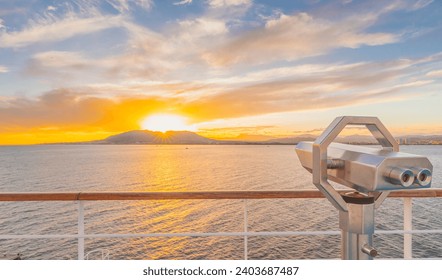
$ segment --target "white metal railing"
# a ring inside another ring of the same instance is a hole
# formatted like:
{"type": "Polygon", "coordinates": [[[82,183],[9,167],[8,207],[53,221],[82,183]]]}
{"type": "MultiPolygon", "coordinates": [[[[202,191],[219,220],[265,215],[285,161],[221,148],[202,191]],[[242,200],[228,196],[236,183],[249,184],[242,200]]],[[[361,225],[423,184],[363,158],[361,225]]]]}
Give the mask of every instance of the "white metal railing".
{"type": "MultiPolygon", "coordinates": [[[[78,260],[85,260],[85,239],[102,238],[129,238],[152,237],[203,237],[220,236],[218,237],[239,236],[244,238],[244,259],[248,260],[248,236],[303,236],[326,235],[340,235],[340,231],[288,231],[254,232],[248,231],[248,214],[247,203],[249,199],[290,198],[320,198],[323,196],[317,191],[308,191],[274,192],[210,192],[188,193],[81,193],[74,194],[72,193],[59,193],[45,194],[27,193],[5,194],[0,193],[0,201],[75,201],[78,205],[78,230],[77,234],[13,235],[0,235],[0,239],[77,239],[78,255],[78,260]],[[174,199],[242,199],[243,203],[243,211],[244,227],[243,232],[193,232],[171,233],[149,233],[115,234],[110,233],[100,234],[85,234],[85,222],[84,207],[85,201],[116,200],[160,200],[174,199]]],[[[404,209],[403,222],[404,230],[378,230],[374,232],[377,234],[404,234],[403,251],[404,259],[412,259],[412,235],[419,233],[442,233],[442,229],[426,230],[412,230],[412,198],[411,193],[406,192],[401,196],[401,192],[397,192],[391,196],[395,197],[402,197],[404,209]]],[[[415,196],[420,198],[442,197],[442,188],[441,190],[421,191],[415,196]]]]}
{"type": "MultiPolygon", "coordinates": [[[[404,231],[411,231],[412,229],[412,198],[404,198],[403,201],[403,223],[404,231]]],[[[412,234],[410,233],[404,233],[404,252],[403,250],[404,259],[412,259],[412,234]]]]}
{"type": "Polygon", "coordinates": [[[109,250],[105,249],[96,249],[91,251],[90,251],[85,255],[85,259],[88,260],[92,257],[92,256],[97,254],[100,258],[100,260],[109,260],[109,254],[110,254],[109,250]]]}

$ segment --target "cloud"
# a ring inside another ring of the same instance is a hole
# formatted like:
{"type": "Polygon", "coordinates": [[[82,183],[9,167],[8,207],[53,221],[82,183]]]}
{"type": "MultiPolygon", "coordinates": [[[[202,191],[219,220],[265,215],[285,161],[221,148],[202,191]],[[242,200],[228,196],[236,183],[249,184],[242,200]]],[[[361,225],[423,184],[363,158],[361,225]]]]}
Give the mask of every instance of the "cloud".
{"type": "Polygon", "coordinates": [[[130,11],[130,6],[133,5],[137,7],[140,7],[145,10],[149,10],[152,8],[153,4],[153,0],[107,0],[106,2],[110,4],[113,8],[121,13],[124,13],[130,11]]]}
{"type": "Polygon", "coordinates": [[[49,51],[45,52],[38,53],[33,56],[33,60],[37,63],[44,64],[45,67],[58,69],[63,68],[69,67],[76,68],[81,68],[88,63],[88,59],[84,57],[81,53],[76,52],[58,51],[49,51]]]}
{"type": "MultiPolygon", "coordinates": [[[[155,80],[174,79],[193,79],[214,74],[221,69],[227,70],[218,74],[229,74],[229,68],[220,66],[248,66],[263,63],[272,63],[283,60],[296,60],[300,58],[321,54],[340,47],[356,48],[362,45],[371,45],[387,43],[397,39],[394,35],[381,33],[368,33],[364,30],[373,23],[373,16],[348,17],[338,21],[327,20],[304,13],[297,14],[290,16],[279,13],[276,17],[264,19],[266,23],[258,29],[238,32],[232,24],[231,14],[227,17],[218,17],[225,12],[216,12],[209,10],[202,16],[173,21],[161,30],[153,30],[135,23],[130,16],[116,15],[105,16],[85,4],[80,10],[87,10],[86,18],[82,18],[78,13],[70,13],[69,17],[52,19],[48,17],[45,21],[32,24],[22,31],[3,34],[0,46],[19,47],[41,42],[60,41],[77,36],[94,33],[112,28],[117,28],[124,32],[118,53],[104,57],[87,54],[87,49],[75,52],[76,58],[67,52],[51,53],[57,57],[51,60],[39,54],[33,56],[27,65],[26,73],[34,76],[51,75],[51,77],[68,77],[81,80],[88,74],[88,80],[95,76],[97,83],[107,79],[151,79],[155,80]]],[[[249,1],[208,1],[209,5],[219,7],[240,7],[253,3],[249,1]]],[[[114,6],[118,8],[122,13],[138,2],[122,1],[109,1],[114,6]]]]}
{"type": "Polygon", "coordinates": [[[431,77],[442,77],[442,70],[435,70],[428,72],[426,75],[426,76],[431,77]]]}
{"type": "Polygon", "coordinates": [[[111,80],[118,78],[130,79],[143,78],[158,78],[165,72],[175,70],[179,62],[170,60],[173,50],[168,46],[167,39],[162,35],[123,19],[122,17],[117,16],[115,23],[110,25],[125,30],[127,37],[121,49],[117,54],[101,56],[86,54],[85,50],[77,51],[47,51],[34,54],[28,61],[24,72],[28,75],[35,76],[49,76],[53,79],[62,76],[68,76],[82,80],[91,80],[92,76],[96,81],[111,80]]]}
{"type": "Polygon", "coordinates": [[[178,2],[172,3],[175,5],[182,5],[191,4],[192,2],[192,0],[183,0],[178,2]]]}
{"type": "Polygon", "coordinates": [[[221,20],[210,18],[201,17],[196,19],[179,21],[178,24],[178,29],[176,29],[179,36],[185,40],[189,41],[205,37],[212,36],[216,36],[228,33],[228,29],[225,22],[221,20]]]}
{"type": "Polygon", "coordinates": [[[415,2],[413,6],[412,4],[412,10],[416,10],[424,8],[434,2],[434,0],[419,0],[415,2]]]}
{"type": "MultiPolygon", "coordinates": [[[[239,77],[235,80],[203,80],[190,82],[182,81],[126,81],[92,85],[68,89],[63,88],[47,92],[36,98],[17,97],[0,100],[0,127],[3,132],[9,132],[49,128],[59,131],[109,131],[114,132],[138,129],[140,120],[149,114],[163,112],[187,115],[192,123],[204,128],[229,125],[225,120],[240,119],[244,117],[260,117],[266,114],[335,108],[360,104],[383,103],[414,98],[427,86],[435,85],[435,81],[426,79],[425,69],[435,63],[439,56],[433,56],[414,60],[397,60],[382,62],[370,62],[347,64],[332,64],[304,65],[308,74],[303,74],[302,66],[286,67],[279,69],[256,71],[239,77]],[[274,71],[276,75],[266,75],[266,71],[274,71]]],[[[44,52],[36,56],[43,61],[55,59],[47,63],[57,67],[75,67],[73,62],[88,60],[76,53],[62,52],[44,52]]],[[[205,130],[215,135],[216,131],[205,130]]],[[[248,129],[237,129],[244,132],[248,129]]]]}
{"type": "Polygon", "coordinates": [[[100,16],[98,17],[88,18],[68,17],[61,20],[57,20],[53,22],[35,23],[20,31],[10,32],[6,32],[0,35],[0,48],[17,48],[39,43],[47,43],[60,41],[77,36],[89,34],[116,27],[121,26],[122,22],[121,16],[100,16]]]}
{"type": "Polygon", "coordinates": [[[281,14],[278,18],[268,20],[264,26],[248,32],[230,40],[226,43],[212,51],[209,51],[203,56],[208,63],[217,66],[226,66],[241,63],[249,63],[256,64],[282,60],[291,61],[300,59],[306,57],[320,55],[337,48],[357,48],[363,45],[381,45],[395,42],[399,40],[398,36],[392,34],[379,32],[371,33],[364,31],[372,24],[365,17],[351,17],[334,22],[319,18],[314,17],[306,13],[299,13],[292,15],[281,14]]]}
{"type": "Polygon", "coordinates": [[[7,67],[0,65],[0,73],[5,73],[9,72],[9,69],[7,67]]]}
{"type": "Polygon", "coordinates": [[[90,80],[90,77],[94,77],[93,80],[99,80],[100,73],[106,70],[96,63],[96,59],[90,58],[79,52],[57,51],[49,51],[37,53],[30,58],[22,72],[24,74],[28,76],[43,78],[51,77],[47,81],[55,87],[60,86],[66,87],[74,85],[77,81],[84,83],[90,80]]]}
{"type": "MultiPolygon", "coordinates": [[[[126,14],[136,6],[147,9],[152,7],[152,1],[107,1],[120,15],[106,15],[86,5],[79,10],[92,10],[82,15],[79,11],[66,13],[62,16],[46,16],[41,20],[30,21],[25,29],[13,32],[0,33],[0,47],[19,48],[43,42],[58,42],[77,36],[95,33],[117,27],[124,34],[116,52],[106,52],[100,56],[86,48],[63,50],[60,44],[31,55],[24,72],[35,77],[49,77],[51,81],[58,80],[65,89],[46,93],[35,99],[20,98],[3,108],[5,119],[10,112],[15,118],[21,111],[24,117],[40,111],[43,117],[48,114],[45,102],[56,98],[67,107],[58,113],[70,112],[71,106],[84,116],[83,123],[97,122],[97,115],[79,110],[78,105],[89,102],[103,105],[96,107],[99,117],[113,111],[128,100],[137,100],[134,105],[155,103],[165,110],[169,108],[195,116],[195,121],[206,121],[281,112],[310,110],[366,103],[383,102],[398,98],[409,98],[408,90],[435,82],[427,77],[438,77],[438,70],[426,71],[428,76],[422,76],[426,66],[417,71],[412,68],[437,59],[428,57],[420,60],[404,59],[382,62],[282,64],[286,67],[255,68],[256,64],[280,65],[280,61],[297,61],[302,58],[324,54],[338,48],[358,48],[365,45],[380,45],[399,41],[399,35],[369,31],[380,15],[394,9],[390,6],[381,11],[358,15],[345,13],[341,18],[333,19],[313,13],[299,13],[288,15],[280,12],[263,19],[262,25],[252,30],[244,29],[236,30],[229,24],[230,18],[218,17],[224,8],[252,5],[252,1],[206,1],[209,6],[202,16],[169,21],[167,25],[153,30],[136,23],[134,18],[126,14]],[[78,83],[70,84],[75,79],[78,83]]],[[[29,121],[40,119],[49,126],[49,118],[41,118],[35,113],[29,121]]],[[[58,121],[64,120],[67,126],[71,119],[50,115],[58,121]]]]}
{"type": "Polygon", "coordinates": [[[239,29],[245,25],[253,25],[257,23],[252,18],[246,19],[247,15],[252,15],[255,13],[254,8],[259,6],[259,4],[254,5],[253,0],[206,0],[207,8],[205,15],[214,18],[222,20],[229,24],[229,26],[233,27],[237,27],[239,29]]]}
{"type": "Polygon", "coordinates": [[[227,116],[233,118],[274,113],[324,109],[362,104],[385,103],[395,100],[402,100],[416,97],[416,89],[420,89],[419,94],[425,86],[432,84],[436,81],[426,79],[426,77],[418,74],[416,69],[420,67],[425,68],[421,59],[414,60],[401,60],[382,62],[371,62],[343,65],[332,65],[324,66],[324,71],[318,70],[322,67],[309,66],[316,71],[299,75],[296,71],[292,71],[292,75],[271,76],[266,78],[259,71],[246,76],[246,82],[242,81],[242,77],[238,77],[236,83],[226,81],[226,85],[230,87],[209,96],[194,101],[186,106],[186,113],[197,112],[202,121],[213,119],[221,119],[227,116]],[[256,77],[255,82],[250,77],[256,77]]]}
{"type": "Polygon", "coordinates": [[[141,26],[122,18],[117,21],[114,26],[118,26],[126,32],[127,37],[119,53],[102,57],[92,57],[80,52],[52,51],[37,53],[28,61],[25,73],[34,76],[50,75],[51,78],[60,76],[60,74],[82,78],[86,75],[93,76],[87,71],[93,71],[97,80],[122,78],[127,79],[137,79],[141,78],[158,79],[164,78],[167,74],[186,69],[181,75],[193,73],[188,68],[202,68],[207,66],[200,56],[203,51],[216,45],[230,32],[224,21],[208,17],[201,17],[177,21],[163,33],[155,32],[146,27],[141,26]]]}
{"type": "Polygon", "coordinates": [[[24,7],[18,7],[10,8],[2,7],[2,9],[0,9],[0,16],[4,16],[14,14],[24,14],[26,12],[26,8],[24,7]]]}
{"type": "Polygon", "coordinates": [[[209,5],[210,6],[216,8],[233,6],[250,5],[251,5],[252,1],[250,0],[209,0],[207,1],[209,5]]]}
{"type": "MultiPolygon", "coordinates": [[[[257,71],[235,77],[220,79],[203,79],[191,82],[181,81],[129,81],[83,86],[80,91],[92,96],[114,99],[136,96],[142,99],[163,99],[168,105],[162,109],[170,108],[194,117],[193,122],[205,122],[220,119],[232,118],[282,112],[288,112],[337,107],[366,103],[388,102],[393,100],[413,97],[412,93],[414,88],[422,88],[435,82],[419,74],[427,67],[426,63],[431,63],[437,60],[436,56],[413,60],[402,59],[382,62],[364,62],[349,64],[315,64],[276,68],[268,70],[257,71]]],[[[48,52],[38,55],[45,61],[52,57],[54,66],[68,68],[82,67],[81,60],[86,63],[87,59],[75,53],[48,52]]]]}
{"type": "MultiPolygon", "coordinates": [[[[27,25],[18,31],[0,33],[0,48],[19,48],[24,47],[38,43],[50,43],[59,42],[73,37],[90,34],[113,28],[124,28],[132,11],[139,8],[146,10],[150,10],[153,5],[152,0],[107,0],[106,2],[96,1],[78,0],[76,1],[63,3],[56,7],[51,5],[46,7],[44,11],[40,13],[34,13],[29,19],[27,25]],[[102,13],[104,3],[107,3],[115,9],[118,13],[117,15],[113,14],[106,15],[102,13]]],[[[0,18],[0,29],[6,29],[0,18]]]]}
{"type": "Polygon", "coordinates": [[[124,131],[128,129],[137,129],[139,120],[149,113],[158,109],[166,107],[165,101],[157,97],[140,97],[128,96],[119,98],[100,97],[92,96],[85,92],[68,89],[58,89],[46,93],[35,99],[31,99],[23,97],[13,99],[3,100],[0,109],[0,132],[9,132],[24,131],[32,129],[48,128],[48,127],[61,131],[124,131]]]}
{"type": "Polygon", "coordinates": [[[173,51],[172,55],[175,57],[180,58],[188,62],[188,64],[194,63],[202,65],[206,63],[201,58],[201,53],[216,46],[229,36],[229,29],[225,20],[208,17],[198,17],[198,18],[182,20],[175,23],[177,24],[169,30],[170,39],[165,42],[169,49],[173,51]]]}
{"type": "Polygon", "coordinates": [[[304,111],[309,110],[327,109],[346,106],[353,106],[359,104],[383,103],[406,98],[406,94],[400,92],[399,88],[394,89],[388,88],[376,90],[366,90],[359,93],[352,92],[350,93],[340,92],[335,94],[328,92],[322,92],[318,90],[309,90],[305,87],[299,89],[298,84],[294,84],[276,85],[269,84],[256,86],[247,87],[200,99],[188,104],[184,107],[184,112],[190,114],[197,112],[197,117],[199,121],[205,121],[213,119],[220,119],[233,118],[262,115],[274,113],[304,111]]]}
{"type": "Polygon", "coordinates": [[[181,103],[185,101],[196,99],[207,95],[208,91],[214,90],[216,86],[208,84],[195,82],[180,82],[176,81],[166,82],[146,82],[143,81],[139,82],[125,82],[120,84],[114,83],[92,85],[82,88],[82,90],[96,96],[107,96],[112,97],[127,96],[156,97],[170,100],[175,99],[179,99],[181,103]]]}

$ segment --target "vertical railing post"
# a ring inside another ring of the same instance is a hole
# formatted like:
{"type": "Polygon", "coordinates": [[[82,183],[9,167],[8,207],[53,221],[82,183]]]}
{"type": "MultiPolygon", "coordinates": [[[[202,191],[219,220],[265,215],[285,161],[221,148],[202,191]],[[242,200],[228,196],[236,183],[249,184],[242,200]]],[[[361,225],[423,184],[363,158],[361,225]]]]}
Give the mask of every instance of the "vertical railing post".
{"type": "Polygon", "coordinates": [[[77,201],[78,205],[78,260],[84,260],[85,244],[84,237],[83,237],[85,232],[84,227],[84,202],[82,201],[77,201]]]}
{"type": "Polygon", "coordinates": [[[248,222],[247,199],[245,199],[243,200],[244,204],[244,234],[245,232],[244,239],[244,259],[247,260],[248,258],[248,236],[246,235],[248,231],[248,222]]]}
{"type": "MultiPolygon", "coordinates": [[[[404,215],[403,220],[404,218],[403,224],[404,222],[404,231],[411,231],[412,229],[412,199],[411,197],[407,197],[403,199],[404,215]]],[[[404,259],[412,259],[412,234],[410,233],[404,233],[404,259]]]]}

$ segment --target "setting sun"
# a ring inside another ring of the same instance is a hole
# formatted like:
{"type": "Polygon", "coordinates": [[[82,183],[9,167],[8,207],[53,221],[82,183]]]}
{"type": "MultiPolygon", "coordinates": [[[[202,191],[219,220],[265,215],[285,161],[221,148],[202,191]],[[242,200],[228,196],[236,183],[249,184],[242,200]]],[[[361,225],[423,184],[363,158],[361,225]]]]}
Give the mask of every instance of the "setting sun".
{"type": "Polygon", "coordinates": [[[194,131],[195,127],[186,123],[186,118],[178,115],[166,114],[159,114],[157,115],[153,115],[149,116],[143,120],[141,124],[142,128],[147,130],[164,132],[171,131],[194,131]]]}

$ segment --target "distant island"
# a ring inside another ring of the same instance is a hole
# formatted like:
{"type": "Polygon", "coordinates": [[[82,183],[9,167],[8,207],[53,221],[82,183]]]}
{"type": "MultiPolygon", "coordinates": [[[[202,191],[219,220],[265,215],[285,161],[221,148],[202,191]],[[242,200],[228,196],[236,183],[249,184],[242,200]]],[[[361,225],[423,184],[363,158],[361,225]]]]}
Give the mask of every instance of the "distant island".
{"type": "MultiPolygon", "coordinates": [[[[219,144],[242,145],[252,144],[273,145],[294,145],[302,141],[314,141],[317,137],[317,135],[306,134],[297,136],[281,138],[273,138],[265,140],[242,140],[236,139],[220,140],[212,139],[196,134],[198,133],[187,131],[173,131],[163,132],[144,130],[134,130],[115,135],[99,140],[83,142],[61,143],[57,144],[92,144],[115,145],[146,144],[219,144]]],[[[410,136],[403,136],[395,138],[400,145],[442,145],[442,135],[434,135],[428,136],[412,135],[410,136]]],[[[338,137],[337,142],[352,144],[368,145],[377,144],[376,140],[371,136],[367,135],[352,135],[350,136],[338,137]]]]}
{"type": "Polygon", "coordinates": [[[135,130],[111,136],[103,140],[95,141],[95,143],[100,144],[216,144],[217,140],[210,139],[199,135],[193,132],[187,131],[169,131],[164,133],[160,132],[145,130],[135,130]]]}

